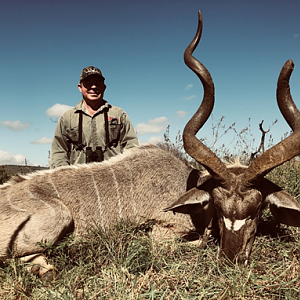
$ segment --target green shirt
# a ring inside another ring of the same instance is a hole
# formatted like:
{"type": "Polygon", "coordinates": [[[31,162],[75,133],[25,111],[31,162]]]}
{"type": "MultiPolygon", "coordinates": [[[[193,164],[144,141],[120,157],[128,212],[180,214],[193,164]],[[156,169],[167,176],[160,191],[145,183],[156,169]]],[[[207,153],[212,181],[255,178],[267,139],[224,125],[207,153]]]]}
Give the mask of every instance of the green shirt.
{"type": "Polygon", "coordinates": [[[118,154],[122,153],[124,149],[130,148],[139,144],[132,124],[127,115],[121,108],[106,103],[99,108],[97,112],[92,117],[87,111],[82,100],[72,109],[64,113],[58,121],[52,142],[49,166],[53,168],[66,165],[82,163],[86,163],[86,147],[91,147],[94,152],[99,145],[103,151],[104,161],[118,154]],[[109,145],[106,145],[106,137],[104,113],[104,109],[108,109],[108,119],[109,145]],[[85,147],[79,147],[78,143],[79,139],[79,112],[82,112],[82,143],[85,147]]]}

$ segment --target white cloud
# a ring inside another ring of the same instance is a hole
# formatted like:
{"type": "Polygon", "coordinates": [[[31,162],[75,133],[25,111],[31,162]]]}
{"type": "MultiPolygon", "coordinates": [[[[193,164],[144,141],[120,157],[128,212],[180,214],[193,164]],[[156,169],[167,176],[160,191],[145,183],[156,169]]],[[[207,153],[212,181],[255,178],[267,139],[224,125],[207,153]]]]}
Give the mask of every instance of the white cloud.
{"type": "Polygon", "coordinates": [[[300,35],[300,34],[296,33],[295,35],[294,33],[294,38],[298,38],[300,35]]]}
{"type": "Polygon", "coordinates": [[[24,164],[25,162],[26,157],[25,156],[21,154],[17,154],[17,155],[7,152],[0,150],[0,164],[24,164]]]}
{"type": "Polygon", "coordinates": [[[180,110],[182,111],[177,111],[176,113],[179,118],[183,118],[189,113],[185,111],[180,110]]]}
{"type": "Polygon", "coordinates": [[[73,106],[63,105],[65,104],[59,104],[57,103],[51,107],[46,111],[47,115],[51,117],[58,118],[62,116],[65,112],[73,108],[73,106]]]}
{"type": "Polygon", "coordinates": [[[152,134],[156,134],[160,133],[164,131],[166,127],[168,119],[167,118],[162,116],[163,117],[160,117],[153,119],[150,120],[145,123],[140,123],[136,125],[135,130],[139,136],[141,135],[152,134]]]}
{"type": "Polygon", "coordinates": [[[192,95],[188,97],[187,97],[182,98],[187,101],[191,100],[192,99],[198,97],[196,95],[192,95]]]}
{"type": "Polygon", "coordinates": [[[36,139],[32,142],[30,143],[35,144],[50,144],[52,143],[52,139],[45,137],[44,137],[40,139],[36,139]]]}
{"type": "Polygon", "coordinates": [[[194,86],[192,84],[188,84],[185,88],[185,90],[189,90],[194,86]]]}
{"type": "Polygon", "coordinates": [[[0,122],[1,126],[5,127],[13,131],[22,131],[29,127],[31,123],[27,122],[22,123],[18,120],[16,121],[12,121],[8,120],[6,121],[2,121],[0,122]]]}
{"type": "Polygon", "coordinates": [[[163,138],[160,136],[152,136],[154,137],[150,137],[146,142],[146,144],[156,144],[161,143],[163,142],[163,138]]]}

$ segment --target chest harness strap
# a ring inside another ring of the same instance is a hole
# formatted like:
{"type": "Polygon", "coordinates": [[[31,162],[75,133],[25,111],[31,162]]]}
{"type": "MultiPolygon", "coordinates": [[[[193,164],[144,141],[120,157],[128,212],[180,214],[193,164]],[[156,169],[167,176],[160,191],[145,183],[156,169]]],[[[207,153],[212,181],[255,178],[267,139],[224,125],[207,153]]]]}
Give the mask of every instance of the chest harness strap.
{"type": "Polygon", "coordinates": [[[108,108],[105,108],[104,111],[105,128],[106,140],[106,144],[105,149],[106,151],[108,147],[109,149],[109,133],[108,118],[108,108]]]}
{"type": "MultiPolygon", "coordinates": [[[[86,145],[85,146],[82,142],[82,137],[83,127],[82,129],[83,112],[81,111],[79,111],[79,123],[78,128],[79,126],[78,146],[78,150],[82,150],[86,145]]],[[[108,108],[105,108],[103,112],[104,113],[105,129],[105,136],[106,140],[105,151],[108,147],[109,149],[109,133],[108,116],[108,108]]]]}
{"type": "Polygon", "coordinates": [[[79,129],[78,144],[78,150],[80,150],[81,151],[85,146],[86,145],[82,144],[82,121],[83,117],[82,115],[82,111],[80,111],[79,114],[79,123],[78,127],[79,129]]]}

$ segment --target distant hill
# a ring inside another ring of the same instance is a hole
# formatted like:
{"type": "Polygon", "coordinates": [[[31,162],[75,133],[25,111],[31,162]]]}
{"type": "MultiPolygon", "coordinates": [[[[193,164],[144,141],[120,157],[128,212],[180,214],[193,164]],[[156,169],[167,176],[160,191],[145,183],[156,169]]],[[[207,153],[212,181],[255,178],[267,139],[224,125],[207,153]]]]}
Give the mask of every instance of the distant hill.
{"type": "Polygon", "coordinates": [[[4,171],[8,176],[12,176],[18,173],[25,174],[33,172],[40,170],[44,170],[49,168],[47,167],[35,166],[17,165],[0,165],[0,171],[4,171]]]}

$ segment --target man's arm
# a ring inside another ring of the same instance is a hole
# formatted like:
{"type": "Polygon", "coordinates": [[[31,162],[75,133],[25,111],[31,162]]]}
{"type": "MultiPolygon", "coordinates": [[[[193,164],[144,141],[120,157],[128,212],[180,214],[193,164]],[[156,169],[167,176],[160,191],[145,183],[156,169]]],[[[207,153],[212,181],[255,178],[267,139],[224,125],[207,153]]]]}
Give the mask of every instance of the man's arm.
{"type": "Polygon", "coordinates": [[[124,113],[122,116],[122,121],[123,127],[121,131],[120,142],[123,149],[128,149],[134,147],[138,145],[138,140],[133,126],[127,114],[124,111],[124,113]]]}
{"type": "Polygon", "coordinates": [[[61,166],[70,165],[70,145],[64,132],[65,130],[64,120],[62,116],[58,121],[54,134],[53,140],[52,141],[50,157],[49,165],[50,169],[52,169],[61,166]]]}

